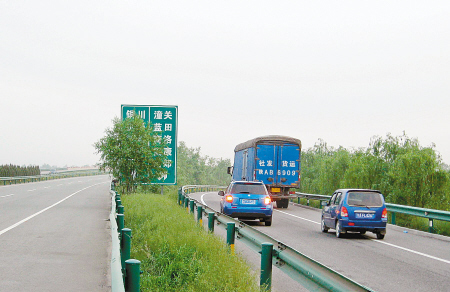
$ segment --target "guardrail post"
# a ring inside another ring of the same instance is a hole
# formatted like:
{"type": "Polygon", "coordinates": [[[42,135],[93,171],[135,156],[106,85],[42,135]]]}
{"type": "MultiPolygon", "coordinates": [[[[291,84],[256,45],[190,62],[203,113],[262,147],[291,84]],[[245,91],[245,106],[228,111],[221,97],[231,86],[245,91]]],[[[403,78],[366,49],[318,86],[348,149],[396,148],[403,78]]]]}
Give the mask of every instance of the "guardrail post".
{"type": "Polygon", "coordinates": [[[121,241],[121,231],[124,227],[124,214],[117,214],[117,218],[116,219],[118,228],[119,238],[121,241]]]}
{"type": "Polygon", "coordinates": [[[235,235],[235,223],[231,222],[230,222],[228,223],[227,224],[227,243],[229,246],[232,253],[234,253],[235,235]]]}
{"type": "Polygon", "coordinates": [[[396,213],[395,212],[391,212],[391,224],[396,225],[396,213]]]}
{"type": "Polygon", "coordinates": [[[434,223],[432,218],[429,218],[429,232],[431,233],[435,233],[434,224],[432,223],[434,223]]]}
{"type": "Polygon", "coordinates": [[[262,243],[261,258],[261,266],[260,283],[261,291],[271,291],[272,269],[272,262],[273,244],[269,243],[262,243]]]}
{"type": "Polygon", "coordinates": [[[120,205],[119,204],[117,213],[120,214],[124,214],[124,206],[122,205],[120,205]]]}
{"type": "Polygon", "coordinates": [[[184,205],[186,209],[187,210],[188,210],[189,204],[189,200],[187,196],[186,196],[184,200],[184,205]]]}
{"type": "Polygon", "coordinates": [[[208,230],[212,233],[214,233],[215,214],[214,212],[208,212],[208,230]]]}
{"type": "Polygon", "coordinates": [[[310,204],[310,202],[308,198],[307,200],[307,206],[311,205],[310,204]]]}
{"type": "Polygon", "coordinates": [[[190,213],[194,214],[194,200],[190,200],[190,213]]]}
{"type": "Polygon", "coordinates": [[[126,273],[125,282],[125,291],[128,292],[139,292],[140,290],[140,273],[141,275],[140,266],[141,262],[139,260],[133,259],[128,259],[125,263],[126,268],[125,273],[126,273]]]}
{"type": "Polygon", "coordinates": [[[131,233],[131,229],[127,228],[122,228],[124,229],[121,229],[122,238],[121,243],[121,256],[122,268],[126,267],[125,266],[125,262],[129,259],[130,259],[131,247],[131,240],[132,236],[131,233]]]}
{"type": "Polygon", "coordinates": [[[202,220],[202,216],[203,210],[202,206],[197,206],[197,220],[201,226],[203,224],[202,220]]]}

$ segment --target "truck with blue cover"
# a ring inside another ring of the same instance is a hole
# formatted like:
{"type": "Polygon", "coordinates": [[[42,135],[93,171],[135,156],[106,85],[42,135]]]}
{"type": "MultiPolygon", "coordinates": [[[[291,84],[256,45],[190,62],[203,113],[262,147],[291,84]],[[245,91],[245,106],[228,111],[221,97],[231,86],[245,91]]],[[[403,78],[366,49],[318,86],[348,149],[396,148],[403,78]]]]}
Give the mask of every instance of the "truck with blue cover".
{"type": "Polygon", "coordinates": [[[272,135],[255,138],[240,144],[235,147],[234,165],[228,169],[228,173],[231,174],[234,181],[255,181],[264,182],[272,200],[275,201],[278,208],[288,208],[290,198],[297,197],[290,194],[290,189],[300,187],[301,154],[301,141],[292,137],[272,135]]]}

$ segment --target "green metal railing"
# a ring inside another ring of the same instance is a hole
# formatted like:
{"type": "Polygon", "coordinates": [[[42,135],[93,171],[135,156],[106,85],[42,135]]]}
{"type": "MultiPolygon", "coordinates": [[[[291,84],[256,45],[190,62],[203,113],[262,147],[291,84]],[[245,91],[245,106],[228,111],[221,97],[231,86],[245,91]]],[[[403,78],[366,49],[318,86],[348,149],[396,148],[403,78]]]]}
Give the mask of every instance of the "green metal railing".
{"type": "MultiPolygon", "coordinates": [[[[450,212],[446,211],[430,209],[409,206],[386,203],[387,211],[391,212],[391,224],[396,224],[396,213],[399,213],[418,217],[429,218],[429,227],[428,231],[431,233],[435,233],[434,227],[434,220],[438,220],[450,222],[450,212]]],[[[309,205],[309,200],[327,201],[332,197],[325,195],[309,194],[297,192],[295,194],[298,196],[300,204],[300,198],[306,198],[308,201],[307,205],[309,205]]],[[[323,207],[319,203],[320,208],[323,207]]]]}
{"type": "Polygon", "coordinates": [[[139,292],[140,288],[140,261],[134,259],[130,259],[131,249],[132,230],[124,227],[124,206],[121,205],[120,195],[114,191],[114,184],[111,184],[111,192],[112,206],[110,215],[112,244],[111,261],[111,292],[139,292]]]}
{"type": "Polygon", "coordinates": [[[235,238],[257,252],[261,253],[261,272],[260,281],[261,289],[267,291],[271,290],[272,264],[311,291],[372,291],[371,289],[360,284],[329,268],[294,249],[271,237],[241,222],[216,211],[189,197],[188,194],[195,192],[205,192],[216,191],[225,189],[225,187],[209,186],[184,186],[179,190],[178,197],[178,204],[189,210],[192,214],[195,208],[188,208],[189,204],[201,206],[201,211],[208,216],[208,230],[214,232],[214,222],[227,229],[227,243],[232,251],[234,250],[235,238]]]}
{"type": "Polygon", "coordinates": [[[98,170],[87,170],[85,171],[70,171],[44,175],[28,176],[3,177],[0,177],[0,185],[8,185],[24,183],[45,181],[54,179],[74,177],[87,176],[103,174],[105,173],[98,170]]]}

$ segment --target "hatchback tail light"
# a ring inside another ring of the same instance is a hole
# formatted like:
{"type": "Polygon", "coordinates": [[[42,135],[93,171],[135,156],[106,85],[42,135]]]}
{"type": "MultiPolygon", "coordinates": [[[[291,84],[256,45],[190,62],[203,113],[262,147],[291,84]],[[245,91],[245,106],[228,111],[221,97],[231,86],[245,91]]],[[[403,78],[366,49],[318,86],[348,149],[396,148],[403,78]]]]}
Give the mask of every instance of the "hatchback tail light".
{"type": "Polygon", "coordinates": [[[387,218],[387,210],[385,207],[384,210],[382,212],[382,218],[387,218]]]}
{"type": "Polygon", "coordinates": [[[348,217],[348,211],[346,207],[344,205],[341,209],[341,217],[348,217]]]}
{"type": "Polygon", "coordinates": [[[271,198],[269,197],[265,197],[264,202],[265,205],[269,205],[271,202],[271,198]]]}
{"type": "Polygon", "coordinates": [[[233,201],[233,196],[231,195],[227,195],[225,198],[226,202],[232,203],[233,201]]]}

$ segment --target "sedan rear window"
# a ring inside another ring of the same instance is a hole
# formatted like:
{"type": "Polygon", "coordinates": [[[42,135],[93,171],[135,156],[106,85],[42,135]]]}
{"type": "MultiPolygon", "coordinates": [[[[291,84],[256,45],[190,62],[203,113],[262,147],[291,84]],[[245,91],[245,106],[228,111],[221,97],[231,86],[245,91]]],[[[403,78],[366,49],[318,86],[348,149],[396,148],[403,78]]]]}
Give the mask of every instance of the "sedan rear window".
{"type": "Polygon", "coordinates": [[[235,194],[242,193],[254,194],[267,195],[266,190],[264,185],[256,184],[234,184],[231,190],[232,193],[237,193],[235,194]]]}
{"type": "Polygon", "coordinates": [[[347,201],[348,205],[353,206],[361,206],[374,207],[378,207],[382,206],[383,202],[382,204],[381,194],[376,192],[349,192],[347,201]]]}

